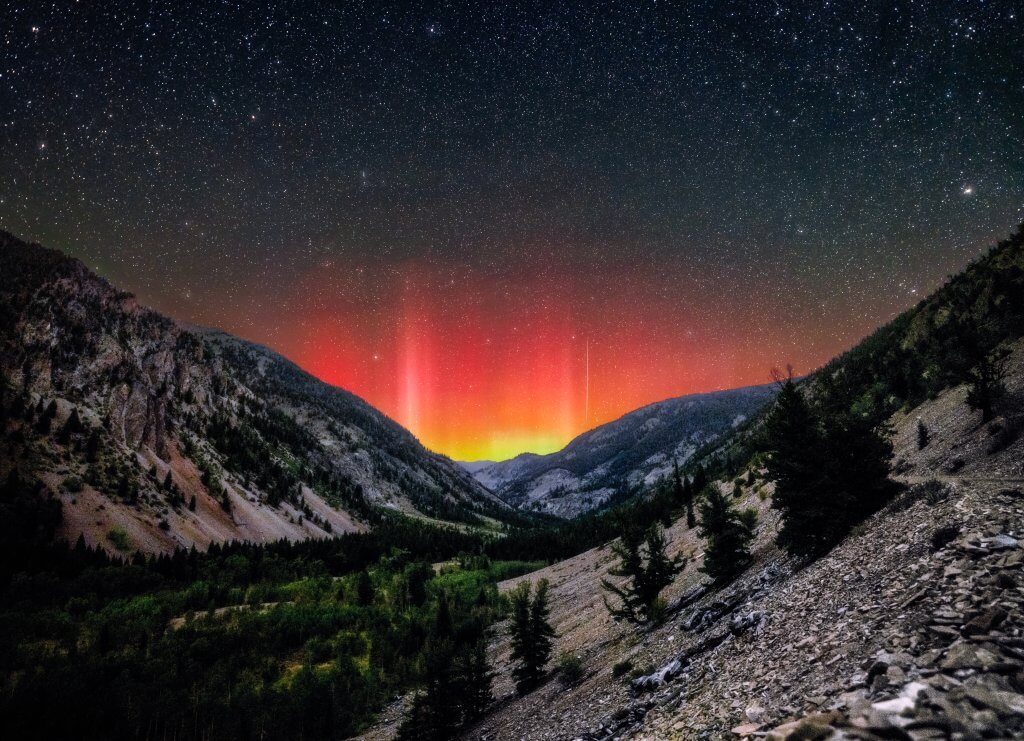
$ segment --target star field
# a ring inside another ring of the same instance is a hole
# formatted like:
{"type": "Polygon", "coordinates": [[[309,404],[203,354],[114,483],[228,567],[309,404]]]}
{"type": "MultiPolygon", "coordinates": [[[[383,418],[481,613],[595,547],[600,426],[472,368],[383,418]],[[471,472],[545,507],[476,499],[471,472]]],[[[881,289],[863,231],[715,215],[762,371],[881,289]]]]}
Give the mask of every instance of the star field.
{"type": "Polygon", "coordinates": [[[524,449],[551,450],[583,430],[665,396],[766,381],[771,366],[815,367],[921,297],[1024,219],[1024,13],[1020,2],[839,2],[407,3],[14,3],[0,12],[0,228],[74,254],[160,311],[266,343],[323,378],[353,390],[413,430],[431,447],[457,457],[504,457],[524,449]],[[591,402],[584,406],[584,352],[589,343],[591,402]]]}

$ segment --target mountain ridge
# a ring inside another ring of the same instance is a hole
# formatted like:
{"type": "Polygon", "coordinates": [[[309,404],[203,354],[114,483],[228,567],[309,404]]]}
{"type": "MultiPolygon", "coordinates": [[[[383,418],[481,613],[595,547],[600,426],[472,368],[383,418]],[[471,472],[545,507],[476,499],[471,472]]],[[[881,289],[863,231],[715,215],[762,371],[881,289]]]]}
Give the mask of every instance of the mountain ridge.
{"type": "Polygon", "coordinates": [[[24,417],[4,442],[12,456],[24,457],[62,502],[65,513],[64,535],[71,541],[81,536],[91,545],[161,551],[234,539],[260,541],[317,537],[367,527],[378,509],[391,510],[414,516],[484,525],[509,509],[447,458],[424,448],[412,434],[353,393],[321,382],[275,351],[215,329],[190,328],[141,304],[133,294],[120,290],[71,256],[0,233],[0,259],[6,279],[0,289],[0,365],[6,392],[20,397],[24,417]]]}
{"type": "Polygon", "coordinates": [[[672,473],[674,464],[682,465],[703,446],[719,438],[737,425],[742,424],[773,397],[776,390],[774,383],[686,395],[653,402],[576,436],[560,450],[550,454],[523,453],[511,459],[479,468],[471,473],[479,481],[514,506],[570,518],[600,506],[635,489],[648,488],[672,473]]]}

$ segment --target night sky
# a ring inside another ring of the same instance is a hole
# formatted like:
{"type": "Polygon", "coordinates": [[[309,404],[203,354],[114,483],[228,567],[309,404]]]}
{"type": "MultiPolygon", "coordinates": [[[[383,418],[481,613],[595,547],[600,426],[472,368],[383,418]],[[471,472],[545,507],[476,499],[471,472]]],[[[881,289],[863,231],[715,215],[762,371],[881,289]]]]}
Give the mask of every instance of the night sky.
{"type": "Polygon", "coordinates": [[[811,370],[917,300],[1024,219],[1024,11],[1021,2],[785,2],[459,3],[421,5],[281,3],[28,3],[12,0],[0,8],[0,228],[69,252],[162,312],[268,344],[327,381],[352,389],[414,431],[429,447],[459,458],[480,458],[556,449],[573,435],[646,403],[685,393],[766,382],[773,365],[811,370]]]}

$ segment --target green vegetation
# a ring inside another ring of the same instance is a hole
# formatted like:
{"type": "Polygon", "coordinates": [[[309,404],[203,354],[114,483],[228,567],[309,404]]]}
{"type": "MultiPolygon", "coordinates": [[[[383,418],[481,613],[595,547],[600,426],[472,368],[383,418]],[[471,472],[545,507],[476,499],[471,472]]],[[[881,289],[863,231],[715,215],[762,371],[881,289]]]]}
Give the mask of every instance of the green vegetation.
{"type": "Polygon", "coordinates": [[[605,579],[600,580],[602,587],[616,597],[621,604],[617,608],[604,598],[606,608],[615,620],[627,620],[638,625],[656,620],[664,611],[664,605],[660,598],[661,591],[669,585],[685,565],[685,561],[680,555],[670,560],[666,553],[666,544],[663,531],[654,524],[645,530],[635,527],[626,528],[620,539],[612,543],[612,550],[619,560],[619,564],[608,572],[613,576],[628,577],[628,581],[621,587],[605,579]]]}
{"type": "Polygon", "coordinates": [[[629,673],[633,668],[633,662],[629,658],[615,663],[612,668],[612,675],[614,678],[618,678],[629,673]]]}
{"type": "Polygon", "coordinates": [[[943,287],[833,361],[814,375],[814,395],[825,409],[854,410],[878,422],[901,407],[913,407],[952,385],[967,383],[972,394],[973,406],[985,415],[997,412],[1007,343],[1024,336],[1024,224],[1016,232],[951,279],[943,287]]]}
{"type": "Polygon", "coordinates": [[[791,378],[783,383],[774,406],[764,423],[763,434],[767,477],[776,483],[772,506],[783,514],[777,537],[779,545],[794,555],[810,558],[826,553],[857,524],[884,505],[899,489],[888,477],[892,450],[886,429],[868,416],[849,409],[827,408],[821,400],[814,403],[808,400],[791,378]]]}
{"type": "Polygon", "coordinates": [[[584,675],[584,666],[582,660],[576,653],[569,651],[562,651],[559,655],[556,661],[556,670],[560,681],[567,686],[571,686],[579,683],[582,679],[584,675]]]}
{"type": "Polygon", "coordinates": [[[131,542],[127,531],[117,525],[108,531],[107,536],[108,541],[119,551],[126,552],[131,549],[131,542]]]}
{"type": "Polygon", "coordinates": [[[487,663],[485,625],[480,615],[470,615],[457,624],[449,606],[447,594],[441,590],[432,628],[424,649],[423,690],[416,695],[412,706],[399,731],[399,739],[411,739],[427,741],[441,741],[455,737],[462,728],[482,717],[492,700],[491,689],[492,673],[487,663]]]}
{"type": "Polygon", "coordinates": [[[555,632],[548,621],[549,612],[548,599],[548,581],[543,579],[538,582],[531,600],[531,582],[523,581],[508,595],[511,605],[511,658],[516,663],[512,671],[518,692],[523,696],[541,684],[550,657],[555,632]]]}
{"type": "Polygon", "coordinates": [[[10,738],[135,737],[143,727],[154,737],[205,738],[295,737],[340,738],[358,732],[393,695],[419,686],[437,709],[439,697],[458,697],[457,706],[445,706],[444,717],[466,724],[489,703],[489,671],[482,648],[488,627],[509,609],[495,588],[498,581],[536,568],[540,564],[494,562],[479,552],[480,538],[399,518],[383,519],[374,532],[301,543],[214,545],[207,554],[183,550],[169,556],[115,558],[80,541],[73,547],[53,542],[61,507],[37,482],[23,480],[13,471],[0,493],[0,670],[7,679],[0,694],[0,734],[10,738]],[[461,686],[452,696],[432,687],[441,667],[461,686]],[[429,564],[446,560],[439,574],[429,564]]]}
{"type": "Polygon", "coordinates": [[[744,570],[750,561],[749,545],[753,537],[757,519],[756,512],[752,509],[738,511],[716,483],[705,488],[700,508],[701,520],[699,532],[706,542],[702,570],[718,583],[728,582],[744,570]]]}

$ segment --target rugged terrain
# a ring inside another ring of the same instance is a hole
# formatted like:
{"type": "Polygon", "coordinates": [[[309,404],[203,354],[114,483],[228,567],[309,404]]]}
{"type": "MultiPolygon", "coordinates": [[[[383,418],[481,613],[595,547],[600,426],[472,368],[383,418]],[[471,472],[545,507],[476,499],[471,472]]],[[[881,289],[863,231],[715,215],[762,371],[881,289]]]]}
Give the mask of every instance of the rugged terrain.
{"type": "MultiPolygon", "coordinates": [[[[1024,546],[1024,440],[1019,438],[990,453],[992,434],[964,404],[965,389],[958,386],[895,420],[896,454],[910,489],[856,530],[828,556],[801,570],[772,544],[776,518],[760,495],[745,488],[742,504],[761,511],[753,565],[727,590],[709,591],[693,560],[668,591],[673,617],[649,633],[611,622],[602,602],[599,582],[613,561],[607,546],[521,578],[552,582],[553,623],[559,634],[557,650],[574,652],[587,668],[580,684],[566,688],[556,677],[526,698],[515,697],[507,674],[497,679],[498,708],[468,738],[731,738],[772,733],[772,738],[1024,738],[1024,597],[1021,580],[1024,546]],[[917,449],[917,417],[929,420],[935,433],[924,450],[917,449]]],[[[1019,343],[1012,358],[1003,426],[1024,414],[1024,348],[1019,343]]],[[[702,541],[680,521],[668,530],[671,551],[700,558],[702,541]]],[[[508,642],[500,631],[491,648],[496,667],[508,666],[508,642]]]]}
{"type": "Polygon", "coordinates": [[[295,540],[364,528],[381,507],[423,517],[485,525],[509,509],[452,462],[423,448],[410,433],[354,395],[318,381],[272,351],[216,331],[187,328],[148,309],[63,254],[0,233],[0,368],[3,393],[16,397],[20,415],[4,422],[0,475],[6,476],[11,461],[22,460],[21,471],[37,474],[63,505],[62,537],[122,551],[163,551],[230,540],[265,542],[285,538],[295,540]]]}
{"type": "Polygon", "coordinates": [[[476,479],[514,506],[564,517],[572,517],[605,504],[616,495],[651,486],[672,472],[674,464],[682,465],[701,449],[743,423],[774,397],[774,384],[711,393],[688,395],[651,404],[575,437],[563,450],[547,455],[525,453],[509,460],[488,465],[464,464],[476,479]]]}

